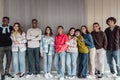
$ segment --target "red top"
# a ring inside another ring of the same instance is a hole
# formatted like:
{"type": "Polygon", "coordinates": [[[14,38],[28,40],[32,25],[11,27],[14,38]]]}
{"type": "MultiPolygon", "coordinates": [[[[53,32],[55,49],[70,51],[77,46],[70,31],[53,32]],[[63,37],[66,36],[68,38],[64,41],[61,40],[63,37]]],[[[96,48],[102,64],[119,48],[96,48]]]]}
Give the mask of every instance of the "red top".
{"type": "Polygon", "coordinates": [[[63,34],[59,34],[55,36],[55,43],[54,41],[55,45],[55,49],[56,53],[60,53],[66,51],[67,49],[67,44],[66,44],[68,41],[68,36],[66,34],[62,33],[63,34]]]}

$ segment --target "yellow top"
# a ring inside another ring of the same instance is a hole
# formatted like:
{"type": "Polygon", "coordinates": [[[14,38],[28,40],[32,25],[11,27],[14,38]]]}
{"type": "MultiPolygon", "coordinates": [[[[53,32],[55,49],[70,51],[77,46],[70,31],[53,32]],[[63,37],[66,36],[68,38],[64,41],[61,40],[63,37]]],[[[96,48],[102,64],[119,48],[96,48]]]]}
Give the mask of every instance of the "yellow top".
{"type": "Polygon", "coordinates": [[[78,52],[81,53],[86,53],[86,55],[89,51],[87,47],[88,46],[86,46],[84,41],[82,41],[83,37],[82,36],[78,36],[77,39],[78,52]]]}
{"type": "Polygon", "coordinates": [[[19,32],[15,31],[14,33],[14,37],[16,40],[17,33],[19,32]]]}

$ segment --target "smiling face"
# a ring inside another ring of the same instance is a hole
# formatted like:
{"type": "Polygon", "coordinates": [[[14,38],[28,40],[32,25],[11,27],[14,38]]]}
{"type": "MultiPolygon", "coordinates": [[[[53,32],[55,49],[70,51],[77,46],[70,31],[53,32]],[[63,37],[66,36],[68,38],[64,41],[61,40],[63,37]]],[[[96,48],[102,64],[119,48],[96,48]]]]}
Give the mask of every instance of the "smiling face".
{"type": "Polygon", "coordinates": [[[58,29],[58,34],[62,34],[63,33],[63,29],[64,28],[60,27],[58,29]]]}
{"type": "Polygon", "coordinates": [[[13,27],[14,31],[18,31],[19,29],[19,25],[17,24],[16,23],[13,27]]]}
{"type": "Polygon", "coordinates": [[[70,31],[70,35],[74,35],[75,31],[76,30],[72,29],[70,31]]]}
{"type": "Polygon", "coordinates": [[[46,31],[47,34],[50,34],[50,28],[47,28],[46,31]]]}
{"type": "Polygon", "coordinates": [[[114,27],[115,24],[113,20],[108,20],[108,24],[110,27],[114,27]]]}
{"type": "Polygon", "coordinates": [[[98,32],[96,31],[100,31],[100,26],[98,24],[94,24],[93,27],[93,31],[98,32]]]}
{"type": "Polygon", "coordinates": [[[78,31],[76,31],[75,34],[75,36],[80,36],[80,32],[78,31]]]}
{"type": "Polygon", "coordinates": [[[2,21],[4,26],[7,26],[9,24],[9,20],[6,18],[4,18],[3,21],[2,21]]]}
{"type": "Polygon", "coordinates": [[[84,27],[81,28],[82,33],[86,34],[86,28],[84,27]]]}
{"type": "Polygon", "coordinates": [[[36,20],[33,20],[32,22],[32,26],[33,28],[37,28],[37,24],[38,24],[36,20]]]}

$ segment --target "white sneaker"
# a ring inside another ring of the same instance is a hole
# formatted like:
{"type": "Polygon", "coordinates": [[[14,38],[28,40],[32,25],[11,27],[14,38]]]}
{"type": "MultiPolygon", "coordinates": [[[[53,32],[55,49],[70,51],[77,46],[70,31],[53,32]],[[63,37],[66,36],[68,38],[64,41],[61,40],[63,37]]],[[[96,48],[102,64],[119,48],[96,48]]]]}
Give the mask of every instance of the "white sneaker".
{"type": "Polygon", "coordinates": [[[48,76],[51,78],[53,78],[53,75],[50,73],[48,73],[48,76]]]}
{"type": "Polygon", "coordinates": [[[26,78],[29,78],[33,75],[26,75],[26,78]]]}
{"type": "Polygon", "coordinates": [[[74,79],[76,77],[74,76],[70,77],[68,78],[70,79],[74,79]]]}
{"type": "Polygon", "coordinates": [[[66,79],[69,79],[69,76],[65,76],[66,79]]]}
{"type": "Polygon", "coordinates": [[[47,80],[49,78],[48,73],[44,73],[46,74],[44,75],[47,80]]]}
{"type": "Polygon", "coordinates": [[[54,77],[56,78],[60,78],[60,75],[58,74],[54,77]]]}
{"type": "Polygon", "coordinates": [[[114,74],[111,73],[106,76],[109,78],[114,77],[118,77],[117,76],[114,72],[114,74]]]}
{"type": "Polygon", "coordinates": [[[35,75],[38,77],[40,77],[40,74],[35,75]]]}
{"type": "Polygon", "coordinates": [[[61,77],[60,80],[64,80],[64,77],[61,77]]]}
{"type": "Polygon", "coordinates": [[[89,75],[86,77],[91,79],[96,77],[92,75],[89,75]]]}

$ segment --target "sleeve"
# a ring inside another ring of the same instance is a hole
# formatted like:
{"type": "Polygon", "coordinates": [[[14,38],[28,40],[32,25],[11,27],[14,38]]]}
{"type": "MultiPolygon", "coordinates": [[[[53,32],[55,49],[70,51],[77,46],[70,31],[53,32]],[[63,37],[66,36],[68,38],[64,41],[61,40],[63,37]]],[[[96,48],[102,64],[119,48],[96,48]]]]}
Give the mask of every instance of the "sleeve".
{"type": "Polygon", "coordinates": [[[30,31],[29,29],[27,32],[27,40],[31,40],[35,38],[35,36],[31,36],[30,31]]]}
{"type": "Polygon", "coordinates": [[[104,36],[103,43],[104,44],[103,47],[106,51],[107,48],[107,43],[108,45],[106,34],[104,32],[104,36]]]}
{"type": "Polygon", "coordinates": [[[43,37],[40,42],[40,53],[43,54],[43,37]]]}
{"type": "Polygon", "coordinates": [[[21,41],[18,42],[21,44],[27,43],[26,36],[26,35],[23,31],[22,36],[22,37],[21,41]]]}
{"type": "Polygon", "coordinates": [[[92,42],[93,44],[93,39],[91,35],[89,33],[88,38],[89,39],[85,39],[84,37],[84,40],[85,44],[90,46],[91,44],[92,42]]]}
{"type": "Polygon", "coordinates": [[[32,40],[37,41],[41,40],[42,32],[43,31],[39,30],[39,33],[37,38],[33,38],[32,40]]]}

